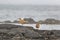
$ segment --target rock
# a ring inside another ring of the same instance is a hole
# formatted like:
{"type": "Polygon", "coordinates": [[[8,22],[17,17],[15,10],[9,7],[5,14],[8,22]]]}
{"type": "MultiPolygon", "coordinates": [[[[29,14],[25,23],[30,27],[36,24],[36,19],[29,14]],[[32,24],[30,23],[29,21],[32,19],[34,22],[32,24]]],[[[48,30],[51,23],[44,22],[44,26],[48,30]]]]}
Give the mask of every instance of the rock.
{"type": "Polygon", "coordinates": [[[28,22],[30,24],[37,23],[31,18],[24,18],[24,20],[28,22]]]}
{"type": "Polygon", "coordinates": [[[55,36],[60,37],[60,30],[56,31],[54,31],[55,36]]]}
{"type": "Polygon", "coordinates": [[[28,38],[32,38],[36,39],[40,38],[40,36],[36,31],[35,33],[32,29],[32,31],[30,30],[26,30],[25,37],[28,38]]]}
{"type": "Polygon", "coordinates": [[[2,23],[13,23],[9,20],[5,21],[2,23]]]}
{"type": "Polygon", "coordinates": [[[9,24],[0,24],[0,29],[9,29],[16,28],[20,27],[20,28],[24,26],[17,25],[9,24]]]}
{"type": "Polygon", "coordinates": [[[48,18],[48,19],[43,20],[45,21],[40,20],[39,22],[42,24],[60,24],[60,20],[57,20],[52,18],[48,18]]]}
{"type": "Polygon", "coordinates": [[[30,28],[23,26],[18,25],[6,24],[0,24],[0,40],[60,40],[60,30],[36,30],[32,28],[30,28]],[[11,29],[6,29],[9,28],[11,29]],[[5,27],[6,27],[6,28],[5,29],[5,27]]]}
{"type": "Polygon", "coordinates": [[[15,20],[11,23],[19,23],[19,21],[17,20],[15,20]]]}
{"type": "Polygon", "coordinates": [[[9,31],[10,30],[4,29],[0,29],[0,33],[8,33],[9,31]]]}
{"type": "Polygon", "coordinates": [[[25,38],[20,36],[20,34],[16,34],[12,39],[13,40],[25,40],[25,38]]]}

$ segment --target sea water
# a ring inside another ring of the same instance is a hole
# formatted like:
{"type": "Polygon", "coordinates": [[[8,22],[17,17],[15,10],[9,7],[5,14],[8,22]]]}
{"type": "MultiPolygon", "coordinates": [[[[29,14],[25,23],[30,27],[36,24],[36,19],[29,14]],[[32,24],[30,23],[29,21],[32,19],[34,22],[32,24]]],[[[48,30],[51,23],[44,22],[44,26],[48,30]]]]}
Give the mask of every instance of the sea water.
{"type": "Polygon", "coordinates": [[[0,5],[0,21],[7,20],[18,20],[18,18],[33,18],[35,21],[44,20],[48,18],[52,18],[60,20],[60,6],[58,6],[52,5],[54,6],[50,5],[51,6],[47,5],[0,5]]]}

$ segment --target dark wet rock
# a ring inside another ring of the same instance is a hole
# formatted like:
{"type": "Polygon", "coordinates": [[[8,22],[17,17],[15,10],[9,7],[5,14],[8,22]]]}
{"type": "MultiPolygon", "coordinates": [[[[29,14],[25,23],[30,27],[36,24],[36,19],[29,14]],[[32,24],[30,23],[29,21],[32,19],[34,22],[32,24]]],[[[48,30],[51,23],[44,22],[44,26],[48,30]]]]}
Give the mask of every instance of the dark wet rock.
{"type": "Polygon", "coordinates": [[[19,38],[21,39],[22,39],[22,40],[26,38],[39,39],[40,37],[40,35],[36,32],[26,27],[21,26],[17,25],[7,24],[0,24],[0,29],[1,27],[0,31],[1,33],[0,34],[3,34],[2,37],[4,34],[5,32],[5,35],[3,39],[5,38],[12,39],[18,38],[18,37],[15,36],[18,34],[19,34],[19,38]],[[9,28],[11,29],[6,29],[9,28]],[[7,35],[8,35],[8,36],[7,37],[7,35]],[[23,38],[21,38],[21,37],[22,37],[23,38]]]}
{"type": "Polygon", "coordinates": [[[15,20],[11,23],[19,23],[19,21],[17,20],[15,20]]]}
{"type": "Polygon", "coordinates": [[[60,40],[60,30],[36,30],[31,27],[28,27],[26,26],[27,27],[23,26],[16,25],[8,24],[0,24],[0,40],[60,40]],[[6,29],[9,28],[11,29],[6,29]]]}
{"type": "Polygon", "coordinates": [[[24,27],[22,26],[17,25],[7,24],[0,24],[0,29],[9,29],[13,28],[24,27]]]}
{"type": "Polygon", "coordinates": [[[20,28],[14,28],[10,30],[8,34],[14,34],[12,35],[16,34],[14,35],[19,34],[25,33],[25,29],[23,28],[18,29],[20,28]]]}
{"type": "Polygon", "coordinates": [[[11,39],[16,40],[24,40],[25,39],[21,34],[17,34],[11,39]]]}
{"type": "Polygon", "coordinates": [[[2,23],[13,23],[9,20],[5,21],[2,23]]]}
{"type": "Polygon", "coordinates": [[[24,18],[25,21],[29,21],[27,23],[31,24],[36,23],[32,18],[24,18]]]}
{"type": "Polygon", "coordinates": [[[0,29],[0,33],[8,33],[9,31],[10,30],[4,29],[0,29]]]}
{"type": "Polygon", "coordinates": [[[45,40],[43,39],[25,39],[28,40],[45,40]]]}
{"type": "Polygon", "coordinates": [[[39,22],[42,24],[60,24],[60,20],[55,19],[51,18],[47,18],[49,19],[45,19],[44,21],[40,20],[39,22]]]}
{"type": "Polygon", "coordinates": [[[29,26],[25,27],[31,30],[33,30],[33,27],[27,27],[29,26]]]}
{"type": "Polygon", "coordinates": [[[32,38],[36,39],[40,38],[40,35],[39,34],[35,32],[30,30],[26,30],[25,37],[28,38],[32,38]]]}
{"type": "Polygon", "coordinates": [[[60,37],[60,30],[56,31],[54,31],[55,36],[60,37]]]}

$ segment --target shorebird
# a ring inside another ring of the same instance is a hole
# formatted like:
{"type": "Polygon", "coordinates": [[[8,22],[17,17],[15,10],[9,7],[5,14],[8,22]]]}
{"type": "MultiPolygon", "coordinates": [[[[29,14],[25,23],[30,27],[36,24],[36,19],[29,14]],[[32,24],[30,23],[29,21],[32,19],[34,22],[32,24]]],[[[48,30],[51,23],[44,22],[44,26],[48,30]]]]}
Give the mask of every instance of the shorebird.
{"type": "Polygon", "coordinates": [[[24,24],[28,21],[23,20],[25,19],[23,18],[19,18],[19,23],[23,25],[24,24]]]}
{"type": "Polygon", "coordinates": [[[40,23],[38,21],[36,24],[36,27],[39,31],[40,25],[40,23]]]}

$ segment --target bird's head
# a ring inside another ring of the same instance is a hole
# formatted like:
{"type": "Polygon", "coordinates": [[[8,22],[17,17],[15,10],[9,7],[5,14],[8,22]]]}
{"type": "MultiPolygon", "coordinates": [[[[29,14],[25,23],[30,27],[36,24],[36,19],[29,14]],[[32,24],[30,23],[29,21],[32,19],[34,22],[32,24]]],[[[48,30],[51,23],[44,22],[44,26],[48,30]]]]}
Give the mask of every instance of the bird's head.
{"type": "Polygon", "coordinates": [[[24,18],[19,18],[19,20],[24,20],[24,18]]]}

